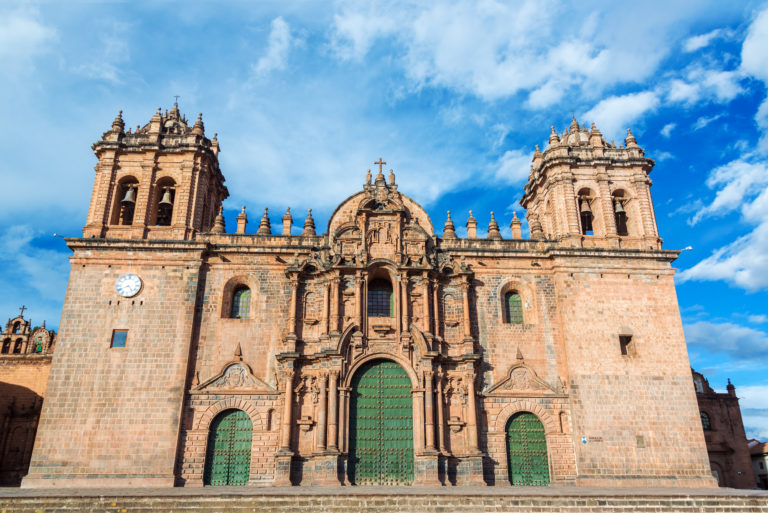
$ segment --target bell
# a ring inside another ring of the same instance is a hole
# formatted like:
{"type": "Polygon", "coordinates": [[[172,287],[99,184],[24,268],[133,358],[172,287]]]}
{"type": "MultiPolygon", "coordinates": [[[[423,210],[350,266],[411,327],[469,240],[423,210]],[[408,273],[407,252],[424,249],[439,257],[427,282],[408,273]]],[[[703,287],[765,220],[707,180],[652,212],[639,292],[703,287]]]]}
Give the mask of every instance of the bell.
{"type": "Polygon", "coordinates": [[[583,198],[581,200],[581,204],[580,211],[582,214],[585,213],[592,213],[589,205],[589,201],[587,199],[583,198]]]}
{"type": "Polygon", "coordinates": [[[172,203],[170,193],[170,191],[167,187],[164,191],[162,198],[159,203],[161,205],[165,205],[172,206],[172,203]]]}
{"type": "Polygon", "coordinates": [[[616,214],[623,214],[626,212],[625,211],[622,204],[620,200],[616,199],[614,203],[614,210],[616,214]]]}
{"type": "Polygon", "coordinates": [[[133,187],[129,187],[126,192],[124,197],[121,201],[121,203],[126,204],[128,203],[135,204],[135,195],[133,187]]]}

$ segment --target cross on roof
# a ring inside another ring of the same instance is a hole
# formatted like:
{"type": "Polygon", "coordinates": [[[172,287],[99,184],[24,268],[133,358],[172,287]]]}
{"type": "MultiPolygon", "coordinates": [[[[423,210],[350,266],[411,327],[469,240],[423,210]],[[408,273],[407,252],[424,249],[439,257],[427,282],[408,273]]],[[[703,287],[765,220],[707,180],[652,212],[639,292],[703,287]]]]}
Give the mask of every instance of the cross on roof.
{"type": "Polygon", "coordinates": [[[175,101],[175,105],[178,105],[178,98],[181,96],[177,95],[174,95],[175,101]]]}
{"type": "Polygon", "coordinates": [[[23,317],[23,315],[24,311],[28,309],[28,308],[23,305],[22,306],[21,308],[20,306],[20,310],[21,312],[20,317],[24,318],[23,317]]]}
{"type": "Polygon", "coordinates": [[[375,162],[374,163],[374,164],[379,166],[379,173],[382,173],[382,166],[387,164],[387,162],[383,161],[383,160],[380,156],[379,161],[375,162]]]}

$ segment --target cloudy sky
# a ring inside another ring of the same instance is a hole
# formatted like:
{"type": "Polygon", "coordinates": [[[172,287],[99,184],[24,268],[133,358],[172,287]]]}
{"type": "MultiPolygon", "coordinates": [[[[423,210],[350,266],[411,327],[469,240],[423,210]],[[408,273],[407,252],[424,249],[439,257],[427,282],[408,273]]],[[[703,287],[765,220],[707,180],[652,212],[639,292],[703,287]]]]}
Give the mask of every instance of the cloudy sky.
{"type": "Polygon", "coordinates": [[[512,212],[524,213],[518,203],[535,143],[544,147],[552,124],[561,132],[574,114],[581,123],[596,123],[608,139],[621,143],[628,126],[656,164],[652,192],[665,249],[691,248],[676,261],[679,300],[692,362],[720,390],[731,377],[740,395],[748,436],[768,439],[768,140],[768,5],[765,1],[583,2],[532,1],[372,2],[232,2],[213,5],[202,2],[10,2],[0,5],[0,184],[0,313],[12,317],[24,303],[33,322],[57,326],[66,287],[69,251],[54,232],[76,237],[85,221],[96,161],[91,148],[121,108],[128,127],[146,123],[158,106],[169,109],[178,94],[181,111],[194,118],[201,111],[209,135],[217,131],[222,148],[221,163],[231,195],[225,206],[230,229],[240,205],[247,205],[254,231],[262,208],[269,207],[274,227],[289,205],[299,225],[309,207],[322,228],[334,206],[361,186],[366,171],[380,155],[394,168],[401,189],[423,204],[440,230],[449,208],[458,227],[464,225],[469,208],[484,228],[493,210],[508,236],[512,212]]]}

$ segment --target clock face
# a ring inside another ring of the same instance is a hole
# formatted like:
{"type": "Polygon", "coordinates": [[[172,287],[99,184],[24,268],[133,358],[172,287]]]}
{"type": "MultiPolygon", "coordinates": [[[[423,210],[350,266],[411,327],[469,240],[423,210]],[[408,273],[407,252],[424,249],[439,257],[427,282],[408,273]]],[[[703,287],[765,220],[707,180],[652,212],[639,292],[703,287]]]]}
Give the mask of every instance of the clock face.
{"type": "Polygon", "coordinates": [[[115,283],[115,290],[120,296],[127,297],[133,297],[141,290],[142,284],[142,280],[135,274],[130,273],[120,276],[115,283]]]}

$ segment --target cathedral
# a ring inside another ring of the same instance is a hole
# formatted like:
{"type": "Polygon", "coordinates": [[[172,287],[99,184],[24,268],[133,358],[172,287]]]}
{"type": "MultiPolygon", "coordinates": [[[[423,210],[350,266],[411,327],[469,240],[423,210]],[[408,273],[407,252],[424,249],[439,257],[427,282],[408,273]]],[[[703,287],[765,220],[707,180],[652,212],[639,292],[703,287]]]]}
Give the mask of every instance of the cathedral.
{"type": "Polygon", "coordinates": [[[218,158],[221,148],[216,134],[208,139],[201,116],[191,123],[175,106],[169,111],[158,110],[146,124],[127,131],[121,113],[93,147],[97,160],[91,201],[82,237],[65,239],[72,252],[71,269],[52,368],[25,487],[294,485],[377,486],[408,485],[671,487],[714,487],[670,267],[680,251],[662,249],[650,192],[653,163],[629,131],[623,144],[608,143],[599,130],[573,121],[562,133],[552,128],[547,148],[534,151],[529,179],[521,194],[531,235],[523,239],[520,219],[512,218],[511,238],[504,238],[492,214],[485,237],[478,237],[477,220],[469,211],[466,238],[459,237],[450,213],[440,233],[426,211],[397,185],[395,174],[382,159],[360,176],[361,188],[342,200],[323,229],[318,231],[310,211],[297,230],[290,209],[274,230],[267,211],[250,230],[244,206],[229,232],[221,209],[228,192],[218,158]]]}

